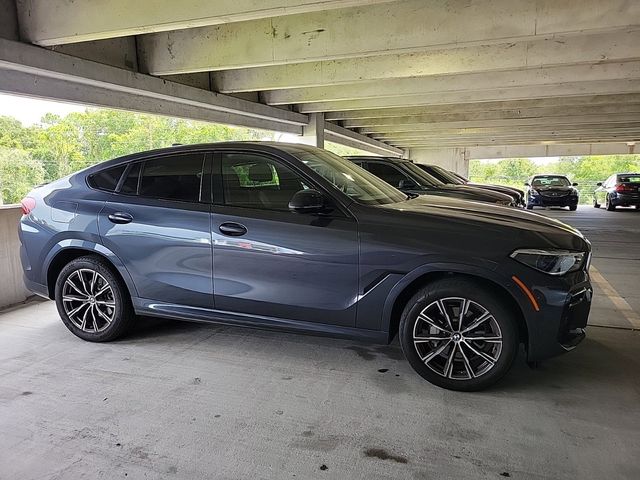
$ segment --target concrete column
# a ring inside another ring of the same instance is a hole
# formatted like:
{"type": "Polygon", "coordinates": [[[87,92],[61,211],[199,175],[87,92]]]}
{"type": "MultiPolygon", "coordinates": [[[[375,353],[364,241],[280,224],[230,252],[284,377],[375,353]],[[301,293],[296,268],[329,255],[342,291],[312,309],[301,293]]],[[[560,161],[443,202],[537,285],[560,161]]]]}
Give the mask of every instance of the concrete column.
{"type": "Polygon", "coordinates": [[[314,113],[309,115],[309,121],[308,125],[303,127],[302,143],[320,148],[324,148],[324,132],[325,128],[324,113],[314,113]]]}
{"type": "Polygon", "coordinates": [[[467,177],[469,170],[469,161],[468,150],[464,148],[423,149],[415,149],[411,148],[409,154],[409,158],[417,163],[430,164],[438,165],[467,177]]]}
{"type": "Polygon", "coordinates": [[[0,0],[0,23],[0,38],[5,38],[11,40],[19,40],[18,24],[17,17],[15,0],[0,0]]]}
{"type": "Polygon", "coordinates": [[[20,244],[18,233],[18,226],[21,215],[21,206],[11,205],[0,206],[0,271],[2,271],[2,279],[0,282],[0,308],[24,301],[31,293],[27,291],[22,278],[23,274],[19,255],[20,244]]]}

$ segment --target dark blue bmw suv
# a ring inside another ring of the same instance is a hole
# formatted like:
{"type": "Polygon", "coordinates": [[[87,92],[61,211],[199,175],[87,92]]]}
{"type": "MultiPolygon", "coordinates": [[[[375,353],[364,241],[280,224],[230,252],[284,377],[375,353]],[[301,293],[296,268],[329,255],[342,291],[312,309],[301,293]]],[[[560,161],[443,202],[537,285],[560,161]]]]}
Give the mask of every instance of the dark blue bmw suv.
{"type": "Polygon", "coordinates": [[[510,208],[457,200],[408,196],[345,159],[314,147],[269,143],[225,143],[174,147],[127,156],[100,164],[34,190],[24,199],[20,233],[26,285],[34,292],[55,300],[63,322],[72,333],[87,341],[110,341],[122,335],[138,315],[216,322],[354,338],[387,343],[397,335],[406,358],[421,376],[438,386],[459,390],[476,390],[494,383],[510,369],[520,343],[524,343],[529,361],[541,360],[571,349],[583,339],[592,293],[589,279],[590,243],[576,230],[552,219],[510,208]]]}

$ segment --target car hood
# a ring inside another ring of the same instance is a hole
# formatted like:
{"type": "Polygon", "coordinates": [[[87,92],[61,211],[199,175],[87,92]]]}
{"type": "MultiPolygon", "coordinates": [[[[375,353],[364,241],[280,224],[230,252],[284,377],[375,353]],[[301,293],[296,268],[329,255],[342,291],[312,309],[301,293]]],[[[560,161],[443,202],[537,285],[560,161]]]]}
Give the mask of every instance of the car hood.
{"type": "Polygon", "coordinates": [[[510,187],[499,185],[490,184],[486,184],[468,183],[467,185],[472,187],[489,189],[500,192],[510,195],[513,195],[521,197],[525,194],[523,191],[510,187]]]}
{"type": "Polygon", "coordinates": [[[441,190],[454,193],[469,200],[475,200],[494,203],[499,202],[497,201],[510,202],[514,199],[509,195],[495,191],[485,189],[477,187],[465,185],[453,185],[447,184],[437,187],[441,190]]]}
{"type": "Polygon", "coordinates": [[[579,230],[552,218],[515,208],[448,198],[422,196],[406,201],[382,206],[383,209],[393,211],[394,215],[401,214],[412,218],[419,224],[421,218],[432,220],[437,219],[439,225],[445,225],[450,232],[459,231],[464,234],[471,230],[481,229],[487,232],[485,239],[489,241],[492,235],[497,235],[500,241],[509,240],[504,237],[512,237],[525,247],[538,247],[549,246],[557,248],[569,248],[583,250],[588,250],[588,242],[579,230]]]}

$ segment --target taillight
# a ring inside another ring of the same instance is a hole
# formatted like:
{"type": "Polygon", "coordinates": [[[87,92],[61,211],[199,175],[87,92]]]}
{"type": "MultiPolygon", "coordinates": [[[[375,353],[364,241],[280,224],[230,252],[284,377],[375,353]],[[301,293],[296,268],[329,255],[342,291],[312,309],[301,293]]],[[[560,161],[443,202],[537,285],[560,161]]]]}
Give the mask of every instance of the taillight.
{"type": "Polygon", "coordinates": [[[624,184],[618,184],[617,186],[616,184],[615,190],[618,192],[630,191],[634,191],[634,190],[631,186],[624,184]]]}
{"type": "Polygon", "coordinates": [[[34,198],[29,197],[25,197],[21,202],[21,206],[23,215],[27,215],[32,212],[31,211],[35,209],[36,205],[36,202],[34,198]]]}

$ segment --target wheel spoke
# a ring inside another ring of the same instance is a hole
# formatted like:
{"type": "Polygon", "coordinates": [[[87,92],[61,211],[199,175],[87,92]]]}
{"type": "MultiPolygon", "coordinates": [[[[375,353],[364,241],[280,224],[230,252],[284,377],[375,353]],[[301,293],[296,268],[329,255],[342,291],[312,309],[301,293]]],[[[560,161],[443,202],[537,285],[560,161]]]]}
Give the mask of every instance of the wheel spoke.
{"type": "Polygon", "coordinates": [[[88,288],[83,275],[83,270],[78,270],[77,272],[83,289],[87,295],[91,295],[91,293],[89,289],[88,288]]]}
{"type": "Polygon", "coordinates": [[[459,350],[463,359],[463,364],[464,362],[465,369],[469,377],[469,379],[474,378],[475,378],[475,374],[467,357],[462,346],[464,344],[460,344],[459,350]]]}
{"type": "Polygon", "coordinates": [[[63,297],[63,301],[69,301],[69,302],[73,301],[86,302],[88,301],[88,297],[84,296],[82,297],[71,295],[64,295],[63,297]]]}
{"type": "Polygon", "coordinates": [[[453,345],[449,353],[449,355],[443,371],[445,377],[450,378],[451,378],[453,371],[453,363],[455,355],[458,345],[454,342],[453,345]]]}
{"type": "Polygon", "coordinates": [[[110,290],[111,290],[111,286],[108,284],[106,284],[101,290],[97,292],[94,296],[96,298],[106,292],[110,290]]]}
{"type": "Polygon", "coordinates": [[[87,296],[87,294],[81,291],[71,280],[71,278],[68,278],[65,283],[66,284],[72,287],[75,291],[81,295],[86,296],[87,296]]]}
{"type": "Polygon", "coordinates": [[[70,318],[74,316],[84,307],[88,305],[88,303],[84,302],[86,303],[83,303],[79,306],[75,308],[66,314],[70,317],[70,318]]]}
{"type": "Polygon", "coordinates": [[[473,330],[490,318],[492,318],[491,314],[487,311],[483,314],[470,325],[460,332],[463,333],[463,334],[473,330]]]}
{"type": "Polygon", "coordinates": [[[414,337],[413,341],[415,342],[413,343],[423,343],[431,341],[441,341],[448,340],[451,338],[449,337],[435,336],[431,336],[423,337],[425,336],[420,336],[418,337],[414,337]]]}
{"type": "Polygon", "coordinates": [[[441,299],[437,300],[437,306],[441,313],[445,318],[449,327],[451,332],[455,331],[454,330],[451,320],[447,312],[441,299]]]}
{"type": "Polygon", "coordinates": [[[470,302],[468,299],[462,299],[462,308],[461,308],[458,320],[458,330],[461,330],[463,325],[464,318],[469,308],[470,302]]]}
{"type": "Polygon", "coordinates": [[[98,315],[102,317],[108,324],[110,324],[112,320],[100,310],[100,309],[96,304],[95,310],[97,311],[98,315]]]}
{"type": "Polygon", "coordinates": [[[502,337],[500,336],[467,336],[466,335],[465,340],[470,341],[480,341],[492,343],[501,343],[502,341],[502,337]]]}
{"type": "Polygon", "coordinates": [[[423,313],[421,313],[418,317],[418,319],[439,330],[446,333],[451,333],[451,331],[441,327],[435,323],[435,321],[430,318],[423,313]]]}
{"type": "Polygon", "coordinates": [[[89,311],[91,310],[91,306],[88,306],[90,307],[86,309],[83,315],[82,320],[81,329],[84,330],[86,329],[87,316],[89,311]]]}
{"type": "Polygon", "coordinates": [[[464,341],[465,345],[474,353],[478,356],[492,365],[496,364],[496,359],[493,358],[487,354],[475,348],[470,344],[466,341],[464,341]]]}
{"type": "Polygon", "coordinates": [[[430,353],[426,356],[420,359],[426,364],[428,363],[443,352],[446,347],[451,343],[451,340],[448,340],[448,341],[430,353]]]}
{"type": "Polygon", "coordinates": [[[95,303],[100,305],[111,306],[111,307],[115,306],[115,302],[110,300],[105,301],[97,300],[96,299],[95,303]]]}
{"type": "Polygon", "coordinates": [[[93,273],[90,285],[90,291],[93,292],[95,291],[95,286],[97,278],[97,274],[98,275],[96,271],[93,271],[93,273]]]}

